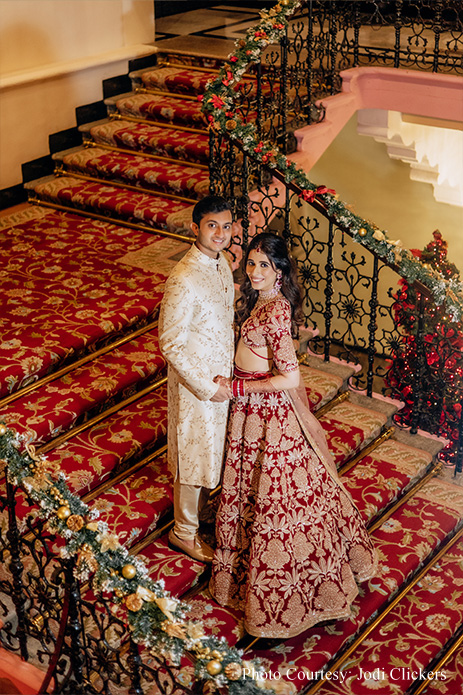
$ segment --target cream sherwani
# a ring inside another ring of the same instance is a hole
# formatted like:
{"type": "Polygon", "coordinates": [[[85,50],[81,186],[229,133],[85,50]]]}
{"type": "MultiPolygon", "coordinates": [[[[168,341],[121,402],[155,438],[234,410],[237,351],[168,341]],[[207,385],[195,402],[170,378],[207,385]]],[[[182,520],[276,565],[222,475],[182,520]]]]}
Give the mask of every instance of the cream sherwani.
{"type": "Polygon", "coordinates": [[[221,253],[218,259],[210,258],[194,245],[175,267],[167,281],[159,318],[159,338],[160,348],[168,363],[168,455],[169,467],[175,479],[178,475],[180,484],[214,488],[219,482],[224,452],[229,401],[216,403],[209,400],[219,388],[212,380],[216,375],[231,376],[234,350],[233,318],[234,290],[232,273],[226,257],[221,253]]]}

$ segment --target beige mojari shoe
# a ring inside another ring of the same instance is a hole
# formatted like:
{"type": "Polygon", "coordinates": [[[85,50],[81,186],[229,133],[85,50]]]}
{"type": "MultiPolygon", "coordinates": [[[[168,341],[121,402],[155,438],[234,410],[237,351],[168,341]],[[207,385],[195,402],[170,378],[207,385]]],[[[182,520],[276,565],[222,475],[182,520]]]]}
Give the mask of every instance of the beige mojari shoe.
{"type": "Polygon", "coordinates": [[[213,549],[196,535],[194,539],[194,544],[193,548],[188,547],[175,533],[173,529],[171,529],[168,535],[168,540],[171,545],[177,549],[180,550],[194,559],[207,563],[213,562],[212,561],[214,553],[213,549]]]}

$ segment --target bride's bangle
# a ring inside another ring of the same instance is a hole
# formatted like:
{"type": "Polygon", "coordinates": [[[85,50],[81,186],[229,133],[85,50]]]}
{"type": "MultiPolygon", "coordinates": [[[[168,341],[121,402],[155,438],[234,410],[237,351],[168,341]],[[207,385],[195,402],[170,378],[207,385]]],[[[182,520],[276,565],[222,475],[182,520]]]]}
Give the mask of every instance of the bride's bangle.
{"type": "Polygon", "coordinates": [[[244,384],[244,380],[240,379],[233,379],[231,384],[232,386],[232,393],[234,398],[241,396],[243,397],[245,395],[244,384]]]}

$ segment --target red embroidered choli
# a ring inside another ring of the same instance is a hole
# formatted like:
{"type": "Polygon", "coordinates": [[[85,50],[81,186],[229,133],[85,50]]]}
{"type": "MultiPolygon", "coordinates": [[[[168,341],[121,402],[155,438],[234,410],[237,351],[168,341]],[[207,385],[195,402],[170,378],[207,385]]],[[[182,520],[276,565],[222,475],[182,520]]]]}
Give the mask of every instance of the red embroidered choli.
{"type": "MultiPolygon", "coordinates": [[[[217,548],[214,556],[210,586],[211,593],[220,604],[238,607],[244,611],[245,628],[249,634],[260,637],[287,638],[297,635],[320,621],[350,617],[350,605],[358,593],[357,582],[372,578],[376,569],[376,553],[358,512],[322,452],[327,450],[318,445],[320,432],[312,435],[310,429],[320,427],[312,417],[304,424],[287,391],[240,396],[232,402],[229,425],[227,451],[220,504],[216,524],[217,548]]],[[[298,366],[291,336],[290,306],[286,299],[279,298],[254,310],[242,327],[241,336],[250,348],[267,345],[271,348],[275,368],[281,372],[294,370],[298,366]]]]}

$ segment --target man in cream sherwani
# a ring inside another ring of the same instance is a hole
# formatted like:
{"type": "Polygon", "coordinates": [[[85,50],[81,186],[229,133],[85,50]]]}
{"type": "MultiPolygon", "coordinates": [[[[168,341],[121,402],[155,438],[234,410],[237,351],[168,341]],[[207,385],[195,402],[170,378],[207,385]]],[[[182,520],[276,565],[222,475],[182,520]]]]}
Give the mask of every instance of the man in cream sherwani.
{"type": "Polygon", "coordinates": [[[198,515],[211,490],[219,484],[224,452],[230,388],[218,386],[213,379],[218,375],[231,375],[234,350],[233,316],[234,290],[232,272],[228,261],[222,252],[230,243],[232,231],[232,216],[229,204],[222,198],[210,196],[201,200],[194,208],[192,228],[197,240],[175,267],[167,281],[159,318],[159,336],[160,348],[168,363],[168,464],[174,478],[174,512],[175,524],[169,535],[170,543],[195,559],[207,562],[212,560],[213,550],[196,535],[199,524],[198,515]]]}

